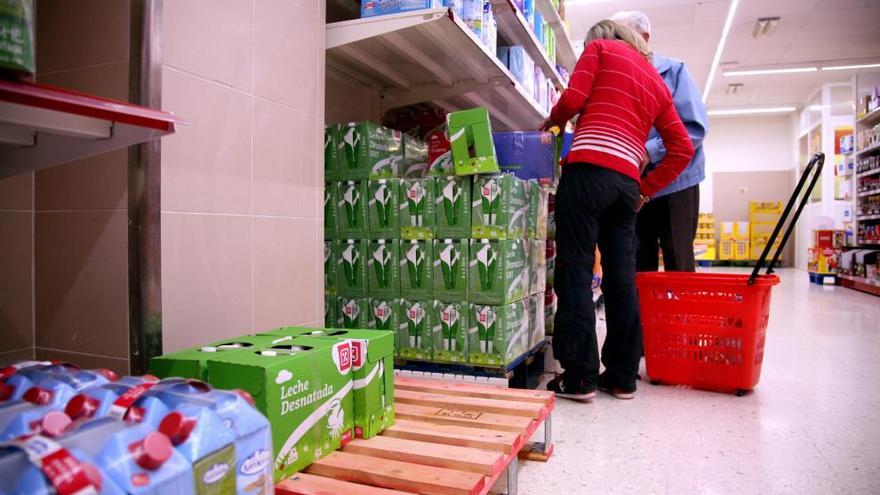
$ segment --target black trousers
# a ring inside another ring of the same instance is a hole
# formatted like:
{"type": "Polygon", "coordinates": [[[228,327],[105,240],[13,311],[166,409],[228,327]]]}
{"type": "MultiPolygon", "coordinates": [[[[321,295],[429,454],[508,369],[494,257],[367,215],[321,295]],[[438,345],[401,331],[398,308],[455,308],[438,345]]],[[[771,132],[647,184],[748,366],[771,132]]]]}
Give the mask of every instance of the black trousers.
{"type": "Polygon", "coordinates": [[[554,286],[558,299],[553,340],[553,352],[565,371],[563,378],[569,386],[577,386],[582,379],[591,387],[597,385],[600,364],[595,326],[595,310],[592,300],[591,284],[596,244],[600,248],[603,273],[602,287],[606,306],[607,335],[602,350],[602,362],[617,386],[626,389],[634,389],[642,347],[638,298],[635,285],[636,217],[635,209],[639,192],[637,181],[615,171],[590,164],[565,164],[556,195],[557,259],[554,286]]]}
{"type": "Polygon", "coordinates": [[[658,271],[659,265],[658,248],[662,248],[665,271],[695,272],[695,262],[693,246],[698,224],[700,195],[699,185],[652,200],[645,205],[638,214],[636,234],[638,238],[637,271],[658,271]]]}

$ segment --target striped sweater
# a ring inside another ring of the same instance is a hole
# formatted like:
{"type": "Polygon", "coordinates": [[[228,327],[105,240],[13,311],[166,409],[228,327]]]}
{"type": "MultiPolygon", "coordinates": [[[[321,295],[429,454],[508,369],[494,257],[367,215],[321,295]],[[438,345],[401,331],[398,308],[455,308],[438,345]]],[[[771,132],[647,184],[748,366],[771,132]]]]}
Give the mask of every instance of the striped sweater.
{"type": "Polygon", "coordinates": [[[564,163],[586,162],[609,168],[639,181],[641,194],[650,197],[674,180],[687,166],[693,157],[694,149],[688,134],[674,107],[672,98],[663,80],[650,62],[623,41],[596,40],[589,43],[574,68],[567,88],[551,112],[550,118],[554,123],[562,125],[578,114],[573,142],[564,163]],[[640,165],[646,153],[644,145],[651,127],[655,127],[662,138],[667,150],[665,158],[645,177],[640,177],[640,165]]]}

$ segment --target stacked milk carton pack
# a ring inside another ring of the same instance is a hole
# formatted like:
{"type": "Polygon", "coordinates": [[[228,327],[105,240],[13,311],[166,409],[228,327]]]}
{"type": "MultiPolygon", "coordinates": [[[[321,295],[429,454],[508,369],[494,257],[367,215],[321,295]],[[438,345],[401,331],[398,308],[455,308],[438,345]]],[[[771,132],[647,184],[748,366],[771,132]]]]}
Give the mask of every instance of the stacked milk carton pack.
{"type": "Polygon", "coordinates": [[[358,153],[349,143],[357,143],[363,151],[382,148],[381,137],[373,132],[350,137],[338,129],[373,129],[364,123],[328,127],[325,171],[340,181],[327,183],[325,218],[325,325],[353,329],[381,329],[397,331],[396,352],[403,359],[504,366],[544,338],[545,248],[548,186],[553,182],[554,140],[550,133],[492,133],[485,107],[449,114],[447,120],[449,141],[443,136],[431,135],[429,159],[424,163],[387,169],[383,175],[374,173],[381,154],[358,153]],[[338,186],[350,182],[351,170],[370,171],[355,195],[338,186]],[[355,156],[357,163],[352,168],[347,156],[355,156]]]}
{"type": "Polygon", "coordinates": [[[270,427],[266,418],[254,408],[252,398],[243,391],[216,390],[201,382],[172,379],[160,381],[152,375],[119,377],[106,370],[81,370],[70,364],[29,361],[6,367],[0,376],[0,493],[41,494],[95,493],[110,494],[271,493],[273,489],[270,427]]]}

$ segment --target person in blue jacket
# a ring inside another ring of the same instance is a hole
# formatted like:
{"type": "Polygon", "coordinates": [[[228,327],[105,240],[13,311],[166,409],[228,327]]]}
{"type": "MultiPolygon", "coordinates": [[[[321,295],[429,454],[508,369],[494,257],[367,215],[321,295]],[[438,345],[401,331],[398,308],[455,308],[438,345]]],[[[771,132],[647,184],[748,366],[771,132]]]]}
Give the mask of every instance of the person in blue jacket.
{"type": "MultiPolygon", "coordinates": [[[[638,213],[636,230],[639,243],[637,254],[637,271],[657,271],[659,264],[658,248],[662,249],[665,271],[696,271],[693,244],[698,224],[700,196],[699,184],[705,177],[705,160],[702,144],[708,130],[708,117],[698,89],[685,63],[677,59],[653,53],[653,64],[664,80],[673,98],[675,107],[692,141],[695,151],[693,159],[679,177],[652,198],[638,213]]],[[[650,42],[651,24],[646,14],[636,11],[623,11],[612,16],[611,20],[626,25],[642,35],[646,42],[650,42]]],[[[652,128],[645,146],[649,161],[645,169],[646,173],[662,160],[666,153],[663,141],[656,130],[652,128]]]]}

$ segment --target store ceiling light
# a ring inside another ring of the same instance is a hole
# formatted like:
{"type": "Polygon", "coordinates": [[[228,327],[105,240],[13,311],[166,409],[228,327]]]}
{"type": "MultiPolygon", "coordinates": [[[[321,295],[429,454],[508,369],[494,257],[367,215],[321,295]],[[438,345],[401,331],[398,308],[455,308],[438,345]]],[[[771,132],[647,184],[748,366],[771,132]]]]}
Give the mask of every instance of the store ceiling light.
{"type": "Polygon", "coordinates": [[[775,30],[780,20],[780,17],[771,17],[759,18],[753,28],[752,34],[753,38],[770,37],[775,30]]]}
{"type": "Polygon", "coordinates": [[[846,70],[864,69],[871,68],[876,68],[880,67],[880,63],[868,63],[864,64],[845,65],[837,66],[831,66],[827,67],[825,66],[821,67],[821,71],[846,70]]]}
{"type": "Polygon", "coordinates": [[[706,113],[711,116],[721,116],[744,115],[772,114],[779,113],[789,113],[795,111],[797,107],[791,106],[782,106],[778,107],[759,107],[751,108],[729,109],[722,109],[710,110],[706,113]]]}
{"type": "Polygon", "coordinates": [[[735,13],[738,6],[739,0],[731,0],[730,6],[727,15],[720,39],[715,52],[710,70],[704,89],[701,101],[705,104],[712,86],[724,47],[726,43],[735,13]]]}
{"type": "Polygon", "coordinates": [[[784,74],[815,72],[819,70],[817,66],[808,66],[806,67],[795,67],[771,69],[736,70],[724,72],[724,77],[739,76],[752,76],[759,75],[784,74]]]}

